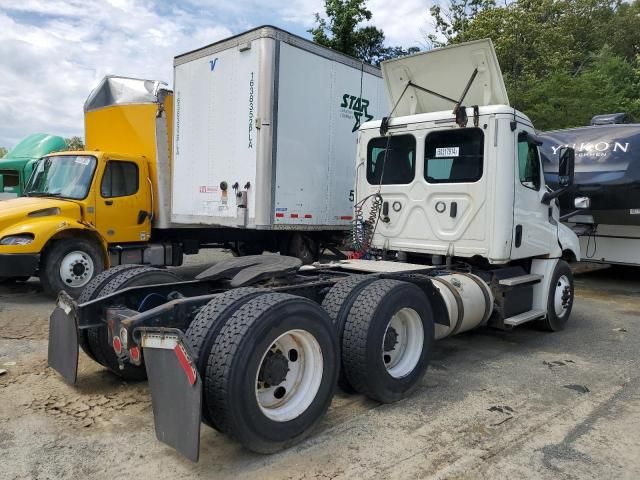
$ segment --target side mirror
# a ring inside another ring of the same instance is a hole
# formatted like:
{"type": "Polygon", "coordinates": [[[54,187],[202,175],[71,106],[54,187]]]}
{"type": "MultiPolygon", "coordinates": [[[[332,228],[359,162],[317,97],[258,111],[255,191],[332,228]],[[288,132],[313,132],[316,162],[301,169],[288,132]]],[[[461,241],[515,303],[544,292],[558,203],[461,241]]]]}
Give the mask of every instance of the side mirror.
{"type": "Polygon", "coordinates": [[[577,209],[589,209],[591,206],[591,199],[588,197],[576,197],[574,200],[574,207],[577,209]]]}
{"type": "Polygon", "coordinates": [[[558,182],[559,188],[554,191],[545,193],[542,198],[542,203],[548,205],[549,205],[551,201],[564,193],[573,185],[574,181],[575,157],[575,149],[568,147],[561,147],[559,154],[559,159],[558,182]]]}
{"type": "Polygon", "coordinates": [[[560,187],[565,188],[569,187],[573,184],[574,180],[575,156],[575,149],[568,147],[561,147],[559,155],[559,163],[558,182],[560,187]]]}

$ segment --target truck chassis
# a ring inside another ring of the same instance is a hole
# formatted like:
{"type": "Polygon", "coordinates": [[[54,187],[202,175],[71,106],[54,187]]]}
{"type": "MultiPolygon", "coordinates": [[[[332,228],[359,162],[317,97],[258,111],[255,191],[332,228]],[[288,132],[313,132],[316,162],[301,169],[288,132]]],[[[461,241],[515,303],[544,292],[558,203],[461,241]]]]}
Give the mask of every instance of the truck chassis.
{"type": "MultiPolygon", "coordinates": [[[[336,385],[387,404],[411,394],[427,368],[434,340],[488,324],[508,329],[526,320],[542,320],[549,330],[562,329],[569,316],[573,299],[572,277],[552,283],[549,297],[555,309],[551,324],[547,312],[514,310],[514,302],[522,302],[541,279],[515,266],[482,271],[462,262],[444,267],[393,262],[357,261],[302,267],[298,258],[266,255],[230,259],[205,270],[194,280],[178,282],[172,273],[147,267],[126,265],[111,269],[96,277],[77,301],[62,291],[50,319],[49,364],[71,384],[76,383],[79,348],[118,375],[129,380],[149,379],[157,438],[194,461],[198,461],[201,422],[227,434],[251,450],[268,454],[291,446],[309,435],[329,407],[336,385]]],[[[567,264],[555,258],[556,268],[567,264]]]]}

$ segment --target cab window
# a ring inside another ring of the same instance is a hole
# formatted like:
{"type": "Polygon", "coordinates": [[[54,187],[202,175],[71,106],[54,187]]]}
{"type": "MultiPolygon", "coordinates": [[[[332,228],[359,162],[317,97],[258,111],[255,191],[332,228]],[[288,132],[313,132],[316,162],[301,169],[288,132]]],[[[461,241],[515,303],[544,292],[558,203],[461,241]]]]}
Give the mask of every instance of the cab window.
{"type": "Polygon", "coordinates": [[[539,159],[538,148],[527,141],[526,135],[523,131],[518,138],[518,158],[519,178],[522,185],[526,187],[537,191],[540,189],[541,183],[540,163],[539,159]]]}
{"type": "Polygon", "coordinates": [[[425,146],[425,179],[430,183],[463,183],[474,182],[480,179],[483,173],[484,139],[484,132],[478,128],[462,128],[460,129],[432,132],[426,137],[425,146]]]}
{"type": "Polygon", "coordinates": [[[138,167],[134,162],[118,161],[109,161],[106,166],[101,185],[101,194],[103,198],[109,198],[129,196],[137,193],[138,189],[139,177],[138,167]]]}
{"type": "Polygon", "coordinates": [[[382,184],[386,185],[391,184],[409,184],[414,180],[415,172],[416,138],[412,135],[398,135],[387,137],[378,137],[369,141],[367,149],[367,180],[369,184],[376,185],[382,184]]]}

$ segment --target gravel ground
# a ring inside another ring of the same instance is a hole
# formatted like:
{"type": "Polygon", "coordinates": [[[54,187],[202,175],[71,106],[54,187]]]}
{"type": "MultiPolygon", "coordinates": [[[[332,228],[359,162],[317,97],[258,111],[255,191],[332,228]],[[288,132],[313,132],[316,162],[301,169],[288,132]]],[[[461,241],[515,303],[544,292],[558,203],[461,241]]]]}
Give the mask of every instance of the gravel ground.
{"type": "MultiPolygon", "coordinates": [[[[228,438],[203,426],[200,463],[193,464],[155,439],[150,400],[146,383],[128,384],[111,375],[81,353],[78,387],[68,387],[46,364],[48,318],[54,303],[43,295],[37,280],[11,286],[0,286],[0,368],[8,371],[0,377],[0,479],[110,478],[274,478],[516,478],[521,479],[640,478],[640,402],[639,345],[640,277],[638,269],[592,269],[581,266],[575,280],[577,297],[569,327],[563,333],[547,334],[527,325],[509,332],[481,329],[436,343],[433,361],[419,389],[410,398],[393,405],[381,405],[357,395],[338,394],[317,432],[301,445],[278,454],[266,456],[249,453],[228,438]]],[[[214,251],[194,257],[176,271],[191,276],[226,254],[214,251]]]]}

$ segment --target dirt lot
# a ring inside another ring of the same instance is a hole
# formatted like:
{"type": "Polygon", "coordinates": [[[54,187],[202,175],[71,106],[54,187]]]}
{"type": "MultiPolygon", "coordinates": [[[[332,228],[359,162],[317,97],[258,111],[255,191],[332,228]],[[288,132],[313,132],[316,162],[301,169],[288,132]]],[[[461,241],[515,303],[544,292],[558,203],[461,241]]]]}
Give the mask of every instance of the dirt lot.
{"type": "MultiPolygon", "coordinates": [[[[271,457],[249,453],[217,432],[203,426],[200,463],[194,464],[155,440],[151,407],[146,384],[125,384],[81,354],[78,388],[71,388],[46,366],[48,316],[54,303],[42,295],[37,280],[10,287],[0,286],[0,368],[8,371],[0,377],[0,479],[117,478],[321,478],[640,478],[640,375],[639,371],[640,321],[640,270],[616,268],[582,273],[576,276],[577,298],[569,328],[563,332],[549,335],[526,325],[510,332],[482,329],[437,343],[433,361],[419,389],[411,398],[393,405],[379,405],[360,396],[337,395],[327,417],[313,437],[297,447],[271,457]]],[[[198,271],[200,259],[196,259],[188,266],[177,269],[186,275],[198,271]]]]}

